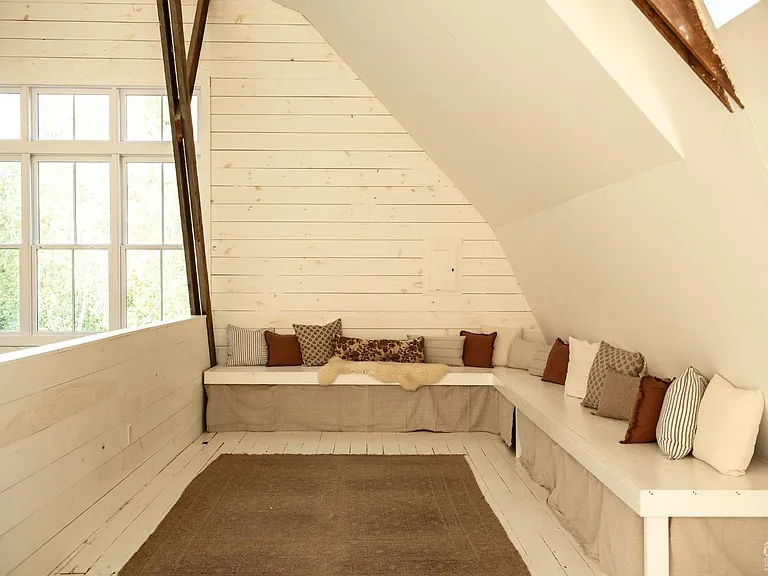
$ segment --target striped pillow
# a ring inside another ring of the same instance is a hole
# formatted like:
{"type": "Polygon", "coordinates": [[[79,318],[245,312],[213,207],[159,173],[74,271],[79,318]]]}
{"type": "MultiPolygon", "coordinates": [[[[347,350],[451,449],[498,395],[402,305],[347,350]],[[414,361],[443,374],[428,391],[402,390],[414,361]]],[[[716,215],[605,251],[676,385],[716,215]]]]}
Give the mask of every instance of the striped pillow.
{"type": "Polygon", "coordinates": [[[696,422],[699,408],[707,383],[703,375],[694,368],[690,367],[670,385],[664,399],[656,431],[658,445],[663,454],[670,460],[680,460],[692,452],[696,428],[696,422]]]}
{"type": "Polygon", "coordinates": [[[274,328],[251,330],[242,328],[232,325],[227,325],[227,355],[226,366],[263,366],[267,364],[268,356],[268,350],[264,333],[267,331],[274,332],[274,328]]]}
{"type": "MultiPolygon", "coordinates": [[[[425,362],[429,363],[444,364],[450,366],[464,366],[462,357],[465,338],[464,336],[429,336],[424,337],[425,355],[425,362]]],[[[407,338],[419,338],[418,335],[407,334],[407,338]]]]}
{"type": "Polygon", "coordinates": [[[553,346],[547,345],[541,345],[534,354],[528,370],[531,376],[542,377],[544,372],[550,351],[553,346]]]}

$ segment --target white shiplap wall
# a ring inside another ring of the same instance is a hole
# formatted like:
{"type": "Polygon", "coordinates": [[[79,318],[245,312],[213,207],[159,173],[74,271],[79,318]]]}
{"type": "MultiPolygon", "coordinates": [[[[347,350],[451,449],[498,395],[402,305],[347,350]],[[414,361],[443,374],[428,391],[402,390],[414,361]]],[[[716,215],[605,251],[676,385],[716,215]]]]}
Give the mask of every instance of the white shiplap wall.
{"type": "Polygon", "coordinates": [[[209,366],[205,320],[200,317],[147,328],[88,337],[84,339],[0,356],[0,542],[0,576],[44,576],[118,510],[203,431],[203,399],[202,372],[209,366]]]}
{"type": "MultiPolygon", "coordinates": [[[[209,248],[217,345],[225,346],[227,323],[289,330],[293,322],[326,322],[340,316],[349,335],[401,336],[408,332],[443,334],[488,323],[534,324],[534,318],[491,228],[355,74],[302,16],[268,0],[212,0],[199,78],[211,101],[200,108],[211,113],[202,141],[210,146],[210,156],[203,164],[203,183],[210,181],[209,248]],[[461,292],[442,295],[424,293],[424,239],[451,239],[461,246],[461,292]]],[[[9,82],[164,86],[154,2],[126,3],[116,0],[29,2],[0,1],[0,77],[9,82]]],[[[184,0],[187,21],[193,18],[195,0],[184,0]]]]}

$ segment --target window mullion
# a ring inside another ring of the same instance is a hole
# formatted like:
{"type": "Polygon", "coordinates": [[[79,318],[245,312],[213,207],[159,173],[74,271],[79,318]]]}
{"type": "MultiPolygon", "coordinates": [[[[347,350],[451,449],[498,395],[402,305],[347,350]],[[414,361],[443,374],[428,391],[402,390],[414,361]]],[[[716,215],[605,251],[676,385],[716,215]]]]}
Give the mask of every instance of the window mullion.
{"type": "Polygon", "coordinates": [[[121,158],[115,153],[111,158],[110,171],[110,238],[111,242],[109,256],[109,326],[112,331],[123,327],[123,316],[121,312],[123,305],[123,272],[121,242],[123,235],[123,229],[121,217],[122,212],[121,191],[121,158]]]}
{"type": "MultiPolygon", "coordinates": [[[[21,181],[22,185],[21,196],[21,244],[19,251],[20,292],[19,296],[20,316],[20,332],[25,335],[31,335],[33,327],[33,299],[35,291],[33,290],[34,276],[32,265],[31,245],[32,241],[32,201],[33,191],[31,169],[31,159],[29,154],[23,154],[21,160],[21,181]]],[[[22,112],[26,107],[22,99],[22,112]]],[[[22,121],[22,131],[26,123],[22,121]]]]}

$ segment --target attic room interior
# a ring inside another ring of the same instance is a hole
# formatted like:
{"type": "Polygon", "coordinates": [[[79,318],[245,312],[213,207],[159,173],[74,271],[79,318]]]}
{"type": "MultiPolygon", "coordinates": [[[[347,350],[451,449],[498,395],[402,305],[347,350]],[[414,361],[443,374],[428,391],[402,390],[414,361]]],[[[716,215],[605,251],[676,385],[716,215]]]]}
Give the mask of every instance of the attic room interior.
{"type": "Polygon", "coordinates": [[[768,1],[747,0],[0,0],[0,576],[754,576],[768,572],[768,427],[764,351],[768,345],[768,268],[760,264],[768,232],[768,1]]]}

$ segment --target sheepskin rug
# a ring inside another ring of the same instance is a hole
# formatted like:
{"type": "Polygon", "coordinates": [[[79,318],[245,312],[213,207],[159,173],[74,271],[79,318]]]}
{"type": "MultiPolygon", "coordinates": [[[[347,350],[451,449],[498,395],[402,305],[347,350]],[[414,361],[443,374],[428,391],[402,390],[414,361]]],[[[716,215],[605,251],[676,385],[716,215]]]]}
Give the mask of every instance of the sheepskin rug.
{"type": "Polygon", "coordinates": [[[442,364],[412,363],[378,362],[353,362],[332,358],[329,362],[318,369],[318,384],[323,385],[331,385],[341,374],[364,374],[384,383],[397,383],[406,390],[413,391],[423,386],[439,382],[449,372],[449,367],[442,364]]]}

